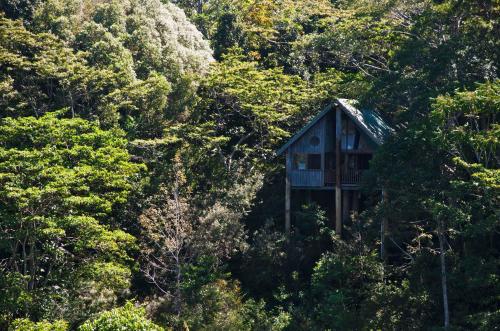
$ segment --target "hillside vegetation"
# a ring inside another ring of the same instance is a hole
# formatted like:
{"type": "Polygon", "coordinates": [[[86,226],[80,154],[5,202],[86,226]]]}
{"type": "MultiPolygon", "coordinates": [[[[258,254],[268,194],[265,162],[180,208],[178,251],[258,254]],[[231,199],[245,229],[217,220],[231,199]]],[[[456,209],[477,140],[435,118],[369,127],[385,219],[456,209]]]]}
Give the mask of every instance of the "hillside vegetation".
{"type": "Polygon", "coordinates": [[[493,330],[500,325],[500,61],[500,3],[495,0],[106,0],[0,0],[0,330],[9,330],[411,330],[493,330]],[[294,207],[295,227],[288,238],[284,230],[284,159],[275,156],[276,150],[334,98],[356,99],[363,108],[377,109],[396,131],[376,153],[361,183],[365,195],[378,197],[383,186],[389,198],[374,200],[371,207],[353,217],[342,238],[335,233],[326,212],[314,203],[294,207]],[[385,257],[380,254],[380,223],[389,220],[385,257]]]}

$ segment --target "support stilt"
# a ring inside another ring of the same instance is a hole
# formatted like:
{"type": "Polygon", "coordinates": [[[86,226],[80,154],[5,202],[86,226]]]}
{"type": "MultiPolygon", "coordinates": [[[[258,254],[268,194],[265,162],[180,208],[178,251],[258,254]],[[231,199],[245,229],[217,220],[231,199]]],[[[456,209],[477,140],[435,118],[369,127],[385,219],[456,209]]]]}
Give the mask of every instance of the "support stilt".
{"type": "Polygon", "coordinates": [[[289,160],[290,156],[288,152],[287,151],[286,157],[286,161],[287,165],[285,166],[287,167],[286,176],[285,183],[286,181],[285,204],[285,230],[287,235],[290,234],[291,226],[291,210],[290,212],[291,206],[291,186],[288,168],[289,170],[289,160]]]}
{"type": "Polygon", "coordinates": [[[359,193],[360,195],[359,191],[355,191],[353,192],[352,203],[352,210],[357,213],[359,212],[359,193]]]}
{"type": "Polygon", "coordinates": [[[342,208],[342,219],[343,223],[349,220],[349,214],[350,208],[349,203],[351,192],[352,191],[344,191],[342,195],[342,201],[343,199],[342,208]]]}
{"type": "Polygon", "coordinates": [[[336,112],[336,159],[336,173],[335,196],[335,211],[336,219],[335,230],[338,235],[342,237],[342,204],[341,198],[342,194],[341,185],[341,135],[342,125],[341,121],[342,117],[342,111],[340,107],[337,107],[336,112]]]}

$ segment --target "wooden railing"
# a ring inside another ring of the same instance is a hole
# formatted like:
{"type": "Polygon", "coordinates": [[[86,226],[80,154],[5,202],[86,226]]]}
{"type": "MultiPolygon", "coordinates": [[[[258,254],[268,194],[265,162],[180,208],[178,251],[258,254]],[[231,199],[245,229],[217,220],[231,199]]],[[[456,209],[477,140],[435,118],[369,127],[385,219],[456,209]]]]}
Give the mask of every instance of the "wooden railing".
{"type": "Polygon", "coordinates": [[[336,180],[336,175],[335,170],[325,170],[324,175],[324,182],[325,186],[332,186],[335,184],[336,180]]]}
{"type": "MultiPolygon", "coordinates": [[[[351,169],[345,170],[343,169],[341,173],[341,183],[347,185],[358,185],[360,181],[362,170],[356,169],[351,169]]],[[[325,186],[331,186],[335,185],[336,181],[336,174],[334,169],[332,170],[325,170],[324,174],[324,178],[325,186]]]]}
{"type": "Polygon", "coordinates": [[[342,178],[341,180],[342,184],[350,184],[354,185],[359,184],[361,175],[361,170],[355,169],[347,169],[347,171],[343,170],[341,174],[342,178]]]}

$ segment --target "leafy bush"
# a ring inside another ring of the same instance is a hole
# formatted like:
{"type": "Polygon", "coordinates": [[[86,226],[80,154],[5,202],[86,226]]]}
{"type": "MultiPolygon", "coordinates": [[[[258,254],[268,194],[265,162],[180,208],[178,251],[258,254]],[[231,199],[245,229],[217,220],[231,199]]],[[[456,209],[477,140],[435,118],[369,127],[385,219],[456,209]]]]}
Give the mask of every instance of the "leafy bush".
{"type": "Polygon", "coordinates": [[[77,329],[80,331],[115,331],[119,330],[136,331],[163,331],[164,329],[146,318],[146,312],[144,308],[134,306],[133,302],[127,302],[125,306],[117,308],[101,313],[95,318],[86,322],[77,329]]]}
{"type": "Polygon", "coordinates": [[[52,322],[45,321],[37,322],[33,322],[28,319],[16,319],[12,324],[9,330],[14,331],[64,331],[68,330],[68,324],[66,321],[60,320],[52,322]]]}
{"type": "Polygon", "coordinates": [[[189,329],[196,330],[282,330],[288,325],[289,315],[280,311],[276,316],[265,310],[265,301],[245,300],[242,294],[238,283],[220,279],[202,287],[193,298],[192,304],[185,308],[182,316],[183,324],[189,326],[189,329]]]}

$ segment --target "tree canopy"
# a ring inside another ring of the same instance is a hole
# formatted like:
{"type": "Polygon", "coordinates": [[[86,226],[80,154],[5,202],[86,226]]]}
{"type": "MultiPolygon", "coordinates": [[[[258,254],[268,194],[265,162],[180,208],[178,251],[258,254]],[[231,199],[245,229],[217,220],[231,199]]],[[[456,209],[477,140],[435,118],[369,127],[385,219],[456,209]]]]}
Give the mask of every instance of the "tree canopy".
{"type": "Polygon", "coordinates": [[[415,0],[76,0],[0,0],[0,329],[13,330],[409,330],[494,330],[499,324],[500,145],[499,1],[415,0]],[[376,151],[361,179],[362,207],[350,215],[341,236],[333,230],[330,213],[316,192],[293,192],[293,229],[288,235],[284,229],[285,166],[275,151],[335,98],[357,99],[360,109],[377,110],[395,131],[376,151]]]}

